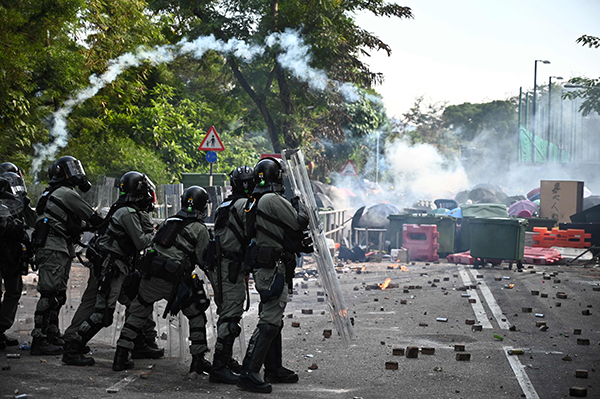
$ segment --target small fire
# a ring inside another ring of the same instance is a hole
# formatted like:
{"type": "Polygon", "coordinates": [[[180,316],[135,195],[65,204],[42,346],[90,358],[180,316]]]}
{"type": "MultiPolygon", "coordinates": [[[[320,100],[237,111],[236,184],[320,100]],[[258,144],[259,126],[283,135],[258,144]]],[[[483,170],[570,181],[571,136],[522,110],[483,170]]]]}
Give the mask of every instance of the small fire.
{"type": "Polygon", "coordinates": [[[383,284],[378,283],[378,287],[379,286],[381,290],[385,290],[387,288],[391,281],[391,278],[387,278],[383,284]]]}
{"type": "Polygon", "coordinates": [[[407,266],[402,265],[400,269],[402,271],[409,271],[409,268],[405,267],[407,266]]]}
{"type": "Polygon", "coordinates": [[[511,290],[514,286],[514,284],[510,284],[509,287],[511,290]]]}

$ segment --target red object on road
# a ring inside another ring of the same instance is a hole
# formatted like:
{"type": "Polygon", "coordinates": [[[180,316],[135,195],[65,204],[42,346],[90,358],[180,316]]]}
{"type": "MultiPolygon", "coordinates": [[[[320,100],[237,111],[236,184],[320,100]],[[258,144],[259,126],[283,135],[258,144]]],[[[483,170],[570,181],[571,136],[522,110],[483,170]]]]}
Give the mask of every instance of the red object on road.
{"type": "Polygon", "coordinates": [[[428,225],[406,224],[403,227],[402,247],[408,249],[409,253],[410,259],[414,261],[438,261],[439,257],[437,253],[439,246],[437,242],[439,235],[437,231],[437,225],[428,225]]]}
{"type": "Polygon", "coordinates": [[[563,259],[562,255],[560,253],[556,248],[552,248],[528,247],[524,247],[524,254],[523,263],[530,264],[543,264],[541,265],[553,264],[563,259]]]}
{"type": "Polygon", "coordinates": [[[578,229],[573,229],[561,230],[557,228],[553,228],[549,231],[546,227],[534,227],[533,246],[536,247],[549,248],[555,246],[559,247],[582,248],[591,247],[591,241],[585,241],[591,239],[591,234],[584,231],[586,230],[578,229]]]}

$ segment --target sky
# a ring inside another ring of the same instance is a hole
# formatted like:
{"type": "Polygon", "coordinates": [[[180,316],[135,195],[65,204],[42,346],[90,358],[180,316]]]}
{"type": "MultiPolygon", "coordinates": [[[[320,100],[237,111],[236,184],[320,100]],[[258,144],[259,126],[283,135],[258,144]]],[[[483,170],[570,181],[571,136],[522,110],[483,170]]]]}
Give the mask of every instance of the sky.
{"type": "Polygon", "coordinates": [[[600,0],[400,0],[395,3],[412,9],[414,19],[385,18],[362,14],[356,17],[358,25],[377,36],[391,47],[393,53],[389,58],[383,50],[363,59],[373,71],[382,72],[385,77],[384,84],[374,87],[382,96],[389,116],[399,118],[410,109],[417,97],[422,96],[430,103],[445,102],[451,105],[467,102],[478,103],[504,99],[518,95],[520,86],[524,91],[533,90],[535,60],[549,60],[551,64],[537,63],[537,85],[547,85],[550,76],[564,77],[563,82],[572,77],[583,76],[590,78],[600,78],[600,50],[576,43],[576,39],[585,34],[600,37],[600,0]]]}

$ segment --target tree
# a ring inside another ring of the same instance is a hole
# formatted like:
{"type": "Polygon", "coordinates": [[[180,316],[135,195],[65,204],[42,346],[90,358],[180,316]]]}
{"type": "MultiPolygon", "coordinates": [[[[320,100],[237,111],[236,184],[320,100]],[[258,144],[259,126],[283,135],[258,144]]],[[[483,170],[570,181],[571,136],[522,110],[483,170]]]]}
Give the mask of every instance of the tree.
{"type": "MultiPolygon", "coordinates": [[[[269,34],[296,31],[310,47],[310,67],[327,70],[330,78],[342,82],[350,82],[367,87],[382,79],[382,75],[372,72],[358,57],[372,50],[383,50],[390,53],[391,49],[378,38],[356,26],[352,15],[359,11],[368,11],[380,16],[407,18],[413,17],[410,9],[378,0],[325,1],[317,0],[256,0],[212,1],[200,2],[185,0],[173,1],[158,0],[150,2],[151,7],[161,13],[169,13],[178,23],[176,33],[178,37],[212,34],[224,41],[235,38],[251,43],[262,43],[269,34]]],[[[339,104],[342,100],[341,96],[311,91],[307,82],[285,69],[278,56],[285,50],[280,44],[268,47],[261,57],[247,65],[232,57],[228,57],[226,61],[239,85],[250,98],[261,117],[275,152],[280,152],[283,147],[293,148],[309,141],[314,135],[313,130],[322,123],[327,127],[323,130],[343,137],[342,125],[345,118],[339,114],[340,108],[330,104],[339,104]]],[[[300,42],[296,44],[308,52],[308,47],[302,47],[304,43],[300,42]]]]}
{"type": "MultiPolygon", "coordinates": [[[[583,100],[580,109],[584,117],[593,112],[600,114],[600,78],[597,79],[581,77],[576,77],[569,80],[569,83],[579,86],[582,86],[580,90],[566,92],[563,94],[563,98],[573,99],[578,98],[582,98],[583,100]]],[[[576,40],[577,43],[582,43],[583,46],[587,46],[591,48],[600,48],[600,38],[587,35],[583,35],[576,40]]]]}

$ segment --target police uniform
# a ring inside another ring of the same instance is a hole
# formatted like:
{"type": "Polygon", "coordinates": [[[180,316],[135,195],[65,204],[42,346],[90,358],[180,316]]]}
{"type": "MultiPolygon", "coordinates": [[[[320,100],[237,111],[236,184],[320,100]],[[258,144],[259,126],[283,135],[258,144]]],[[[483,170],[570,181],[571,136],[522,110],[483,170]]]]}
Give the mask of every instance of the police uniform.
{"type": "Polygon", "coordinates": [[[244,311],[244,304],[247,294],[247,289],[246,275],[243,269],[244,252],[246,244],[245,239],[244,210],[248,196],[237,195],[226,199],[217,212],[214,230],[220,252],[217,256],[217,265],[208,274],[212,285],[219,318],[217,322],[217,339],[211,375],[211,381],[216,382],[233,383],[237,382],[237,376],[225,370],[226,367],[238,374],[241,370],[241,366],[231,358],[234,341],[241,333],[240,321],[244,311]],[[220,224],[220,217],[227,218],[224,222],[220,224]]]}
{"type": "Polygon", "coordinates": [[[102,328],[110,326],[112,323],[117,301],[128,305],[129,300],[123,296],[122,286],[126,276],[133,271],[133,265],[134,257],[141,251],[150,246],[153,236],[153,229],[143,226],[152,226],[148,212],[142,211],[133,204],[128,204],[116,210],[110,219],[106,232],[98,238],[98,248],[102,257],[101,264],[95,266],[100,268],[96,276],[90,276],[83,298],[71,325],[67,331],[66,338],[68,347],[63,358],[64,363],[74,365],[94,365],[93,358],[82,357],[82,349],[102,328]],[[72,332],[79,323],[79,327],[74,334],[72,332]]]}
{"type": "MultiPolygon", "coordinates": [[[[44,195],[48,196],[43,213],[38,217],[36,225],[46,222],[50,226],[44,245],[36,250],[36,261],[39,277],[37,288],[41,298],[37,302],[34,320],[34,328],[31,334],[33,338],[31,354],[36,355],[48,354],[43,348],[51,348],[45,340],[48,336],[52,340],[59,335],[58,318],[60,308],[66,303],[66,293],[72,259],[75,255],[73,243],[78,240],[81,233],[81,222],[89,220],[95,213],[91,206],[78,194],[74,187],[63,185],[55,189],[51,186],[44,195]]],[[[56,352],[55,348],[50,350],[56,352]]]]}
{"type": "Polygon", "coordinates": [[[15,202],[21,209],[15,214],[0,215],[0,280],[4,287],[4,292],[0,298],[0,350],[5,347],[18,345],[18,340],[6,337],[5,332],[13,325],[23,287],[22,275],[28,274],[28,252],[30,244],[26,230],[28,226],[33,227],[35,220],[35,213],[29,206],[29,200],[26,196],[26,192],[22,183],[12,181],[11,177],[19,179],[18,175],[12,173],[6,178],[4,172],[0,177],[6,185],[4,189],[9,190],[1,195],[0,199],[15,202]],[[19,187],[11,187],[11,184],[19,184],[19,187]]]}
{"type": "MultiPolygon", "coordinates": [[[[195,284],[199,283],[197,275],[194,282],[191,275],[195,264],[203,265],[203,254],[209,244],[209,233],[206,227],[198,217],[198,213],[183,210],[168,220],[158,229],[156,241],[160,241],[161,232],[177,220],[184,220],[185,224],[174,239],[174,244],[167,247],[155,242],[152,247],[153,251],[146,254],[149,258],[144,261],[144,278],[140,283],[138,295],[132,302],[120,336],[117,345],[113,367],[115,371],[132,368],[134,363],[129,360],[129,353],[133,348],[136,337],[140,334],[145,321],[152,312],[154,303],[162,299],[168,300],[169,309],[173,312],[172,306],[177,300],[181,301],[181,311],[189,319],[190,331],[190,351],[193,357],[192,366],[200,360],[204,360],[204,353],[208,350],[206,336],[206,320],[205,311],[208,306],[207,299],[204,295],[204,305],[192,299],[194,293],[190,292],[188,300],[183,299],[178,296],[182,284],[192,291],[195,284]]],[[[210,362],[201,371],[209,372],[210,362]]]]}
{"type": "Polygon", "coordinates": [[[256,208],[256,233],[250,250],[254,265],[253,275],[256,289],[260,293],[259,316],[258,324],[250,340],[244,360],[242,373],[238,385],[243,389],[267,393],[272,391],[269,382],[298,382],[298,376],[294,372],[283,367],[281,357],[281,331],[283,327],[283,316],[288,300],[288,279],[285,273],[293,273],[295,266],[295,256],[284,248],[284,243],[290,239],[286,236],[284,226],[293,231],[300,232],[308,226],[308,220],[303,214],[299,216],[298,212],[280,192],[268,192],[259,196],[256,208]],[[265,369],[265,383],[258,375],[264,363],[265,369]],[[291,262],[293,266],[289,269],[291,262]]]}

